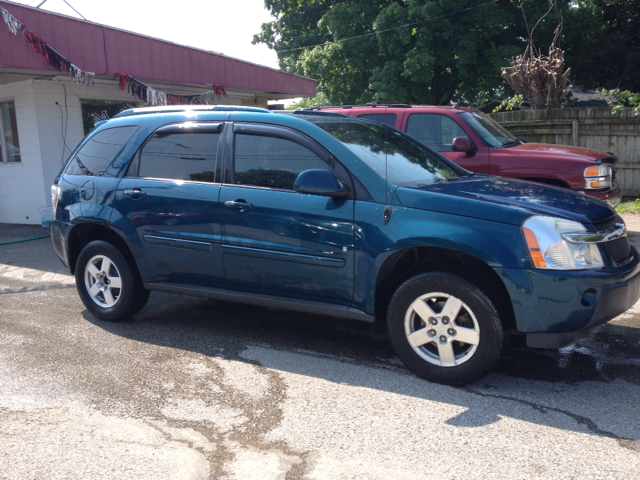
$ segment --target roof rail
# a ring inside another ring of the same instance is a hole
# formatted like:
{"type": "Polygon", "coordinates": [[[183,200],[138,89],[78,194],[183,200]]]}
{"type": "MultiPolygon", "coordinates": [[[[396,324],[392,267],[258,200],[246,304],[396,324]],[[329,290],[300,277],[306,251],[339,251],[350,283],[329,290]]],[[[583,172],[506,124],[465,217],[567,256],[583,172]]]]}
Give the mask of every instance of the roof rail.
{"type": "Polygon", "coordinates": [[[320,106],[316,105],[307,109],[307,110],[311,110],[336,109],[347,109],[367,107],[377,107],[400,108],[412,108],[412,106],[407,104],[396,103],[390,102],[372,102],[362,105],[330,105],[320,106]]]}
{"type": "Polygon", "coordinates": [[[391,102],[377,101],[366,103],[365,106],[372,107],[378,107],[378,106],[382,107],[403,108],[412,108],[411,105],[399,103],[391,102]]]}
{"type": "Polygon", "coordinates": [[[348,106],[340,105],[332,105],[326,104],[328,105],[315,105],[311,107],[301,109],[304,110],[319,110],[329,108],[348,108],[348,106]]]}
{"type": "Polygon", "coordinates": [[[270,113],[272,112],[264,108],[254,107],[223,105],[178,105],[174,106],[146,107],[130,109],[120,112],[112,118],[117,118],[131,116],[165,113],[178,113],[188,111],[217,112],[238,112],[270,113]]]}

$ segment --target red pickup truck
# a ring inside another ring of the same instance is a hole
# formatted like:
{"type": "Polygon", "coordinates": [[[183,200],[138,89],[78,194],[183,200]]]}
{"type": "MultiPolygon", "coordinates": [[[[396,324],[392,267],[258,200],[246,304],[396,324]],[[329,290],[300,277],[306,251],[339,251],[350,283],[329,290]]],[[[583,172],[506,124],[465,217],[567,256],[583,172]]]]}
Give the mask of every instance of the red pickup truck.
{"type": "Polygon", "coordinates": [[[323,107],[319,109],[341,113],[348,116],[366,118],[390,125],[414,137],[470,171],[534,181],[572,189],[607,202],[614,207],[621,201],[621,190],[617,182],[617,173],[615,169],[618,160],[613,154],[585,148],[550,144],[527,143],[517,138],[489,116],[473,108],[434,106],[414,106],[399,104],[369,104],[362,106],[323,107]]]}

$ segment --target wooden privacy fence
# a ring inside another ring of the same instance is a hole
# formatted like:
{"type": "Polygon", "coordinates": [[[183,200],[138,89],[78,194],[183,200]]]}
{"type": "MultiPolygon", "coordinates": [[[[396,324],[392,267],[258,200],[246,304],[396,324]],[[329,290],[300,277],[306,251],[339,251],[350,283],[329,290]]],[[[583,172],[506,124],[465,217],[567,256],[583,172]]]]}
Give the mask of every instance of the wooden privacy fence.
{"type": "Polygon", "coordinates": [[[633,116],[631,108],[627,108],[623,115],[613,115],[608,107],[597,108],[570,108],[505,112],[496,113],[490,115],[516,136],[528,142],[545,143],[585,147],[615,154],[619,158],[618,171],[618,181],[625,196],[640,196],[640,116],[633,116]]]}

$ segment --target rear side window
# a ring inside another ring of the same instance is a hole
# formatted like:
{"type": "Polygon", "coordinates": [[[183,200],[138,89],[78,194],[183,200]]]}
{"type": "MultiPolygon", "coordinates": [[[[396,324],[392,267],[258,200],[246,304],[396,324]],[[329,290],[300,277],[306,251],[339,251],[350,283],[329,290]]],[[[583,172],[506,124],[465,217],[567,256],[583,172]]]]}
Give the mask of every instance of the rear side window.
{"type": "Polygon", "coordinates": [[[359,115],[358,118],[368,119],[382,123],[385,123],[391,127],[395,127],[396,123],[397,115],[395,114],[365,114],[363,115],[359,115]]]}
{"type": "Polygon", "coordinates": [[[438,151],[453,151],[452,146],[454,137],[464,136],[468,136],[456,121],[447,116],[439,114],[419,114],[411,114],[408,121],[406,133],[410,135],[438,151]]]}
{"type": "Polygon", "coordinates": [[[160,133],[155,134],[144,146],[135,162],[130,166],[127,176],[205,182],[211,183],[215,182],[215,174],[217,154],[220,133],[209,132],[185,133],[160,133]]]}
{"type": "Polygon", "coordinates": [[[138,126],[126,126],[113,128],[101,131],[92,136],[80,149],[72,159],[69,164],[66,170],[66,174],[76,175],[103,176],[108,167],[129,140],[137,130],[138,126]]]}
{"type": "Polygon", "coordinates": [[[314,153],[302,145],[283,138],[262,135],[242,134],[236,134],[235,147],[235,184],[292,190],[297,177],[302,171],[310,169],[330,169],[329,165],[314,153]]]}

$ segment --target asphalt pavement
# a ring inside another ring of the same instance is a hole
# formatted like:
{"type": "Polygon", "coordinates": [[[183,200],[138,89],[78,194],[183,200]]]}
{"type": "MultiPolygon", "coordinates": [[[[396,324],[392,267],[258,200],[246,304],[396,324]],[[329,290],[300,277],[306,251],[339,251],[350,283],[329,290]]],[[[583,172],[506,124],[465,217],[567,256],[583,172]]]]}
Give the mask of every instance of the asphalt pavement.
{"type": "MultiPolygon", "coordinates": [[[[55,255],[49,237],[27,242],[0,244],[0,479],[565,479],[640,479],[640,303],[576,345],[555,352],[513,348],[494,372],[480,382],[457,388],[426,382],[408,371],[394,355],[383,327],[309,315],[153,292],[146,308],[131,321],[119,323],[100,322],[85,309],[76,292],[74,280],[55,255]]],[[[0,243],[44,235],[47,230],[37,226],[0,225],[0,243]]],[[[635,245],[640,245],[640,217],[625,215],[635,245]]]]}

